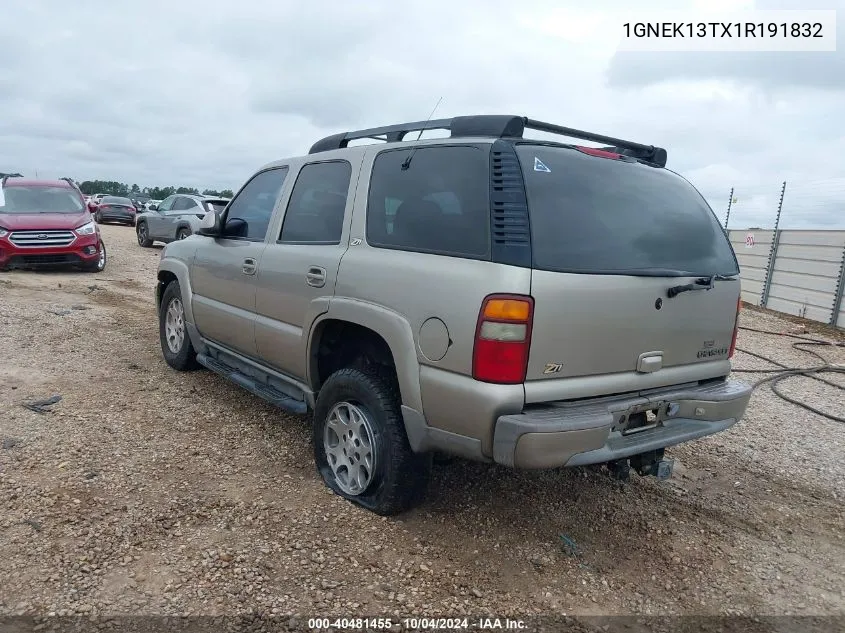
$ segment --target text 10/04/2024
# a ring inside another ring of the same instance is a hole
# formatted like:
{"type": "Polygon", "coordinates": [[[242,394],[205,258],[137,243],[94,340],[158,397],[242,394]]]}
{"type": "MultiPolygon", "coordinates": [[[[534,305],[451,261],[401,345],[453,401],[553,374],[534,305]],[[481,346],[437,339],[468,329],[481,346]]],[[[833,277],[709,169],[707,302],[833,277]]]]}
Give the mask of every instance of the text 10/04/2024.
{"type": "Polygon", "coordinates": [[[308,628],[313,631],[326,630],[402,630],[406,631],[463,630],[509,630],[513,631],[526,630],[527,626],[525,622],[517,619],[484,617],[478,618],[459,617],[455,618],[413,617],[403,618],[312,618],[308,620],[308,628]]]}

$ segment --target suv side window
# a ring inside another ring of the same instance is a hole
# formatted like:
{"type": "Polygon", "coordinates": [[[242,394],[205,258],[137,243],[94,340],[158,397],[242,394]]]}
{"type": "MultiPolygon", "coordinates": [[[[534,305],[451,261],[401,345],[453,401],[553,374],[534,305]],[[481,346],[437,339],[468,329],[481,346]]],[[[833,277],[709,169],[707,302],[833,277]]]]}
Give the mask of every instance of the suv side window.
{"type": "Polygon", "coordinates": [[[178,196],[169,211],[180,211],[186,209],[188,200],[186,197],[178,196]]]}
{"type": "Polygon", "coordinates": [[[372,172],[368,202],[366,235],[369,245],[379,247],[487,260],[490,252],[490,210],[489,199],[490,175],[489,150],[472,146],[431,146],[416,148],[407,169],[401,168],[413,149],[385,150],[376,157],[372,172]]]}
{"type": "Polygon", "coordinates": [[[228,207],[226,214],[223,235],[228,238],[243,239],[254,241],[263,241],[265,237],[273,211],[277,202],[288,171],[287,167],[267,169],[254,176],[235,197],[228,207]]]}
{"type": "Polygon", "coordinates": [[[346,161],[332,161],[304,165],[299,173],[290,198],[279,239],[279,243],[339,244],[341,237],[351,177],[351,164],[346,161]]]}
{"type": "Polygon", "coordinates": [[[177,196],[171,196],[167,198],[159,205],[158,210],[161,214],[162,213],[169,211],[175,200],[177,196]]]}

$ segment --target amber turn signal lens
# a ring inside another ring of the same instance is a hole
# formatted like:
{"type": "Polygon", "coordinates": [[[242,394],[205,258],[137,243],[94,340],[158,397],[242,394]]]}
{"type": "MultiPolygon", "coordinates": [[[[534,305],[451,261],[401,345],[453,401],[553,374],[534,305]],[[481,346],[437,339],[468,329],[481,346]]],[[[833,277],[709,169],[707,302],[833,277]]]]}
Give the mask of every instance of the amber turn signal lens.
{"type": "Polygon", "coordinates": [[[492,319],[523,322],[528,320],[530,313],[530,304],[526,301],[507,299],[492,299],[486,303],[483,315],[484,319],[492,319]]]}

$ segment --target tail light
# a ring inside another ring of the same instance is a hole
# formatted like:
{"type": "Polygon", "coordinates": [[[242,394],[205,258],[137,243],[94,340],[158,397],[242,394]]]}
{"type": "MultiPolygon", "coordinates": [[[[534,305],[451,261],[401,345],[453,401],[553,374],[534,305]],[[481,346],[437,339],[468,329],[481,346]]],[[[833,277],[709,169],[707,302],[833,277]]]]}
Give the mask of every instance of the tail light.
{"type": "Polygon", "coordinates": [[[735,352],[738,334],[739,326],[739,321],[742,303],[741,295],[738,300],[737,305],[735,324],[732,336],[732,340],[730,346],[728,358],[732,358],[735,352]]]}
{"type": "Polygon", "coordinates": [[[473,378],[479,381],[502,384],[518,384],[524,382],[527,369],[533,318],[534,303],[532,297],[521,295],[489,295],[483,302],[478,319],[473,352],[473,378]]]}

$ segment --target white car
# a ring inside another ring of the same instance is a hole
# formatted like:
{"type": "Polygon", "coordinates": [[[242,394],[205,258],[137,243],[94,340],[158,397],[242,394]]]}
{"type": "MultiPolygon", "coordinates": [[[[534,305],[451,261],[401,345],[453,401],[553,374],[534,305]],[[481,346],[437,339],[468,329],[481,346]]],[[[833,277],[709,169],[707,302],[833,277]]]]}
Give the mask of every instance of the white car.
{"type": "Polygon", "coordinates": [[[143,206],[145,211],[149,211],[152,205],[156,205],[156,206],[160,205],[162,201],[158,200],[151,199],[146,202],[145,202],[143,206]]]}

